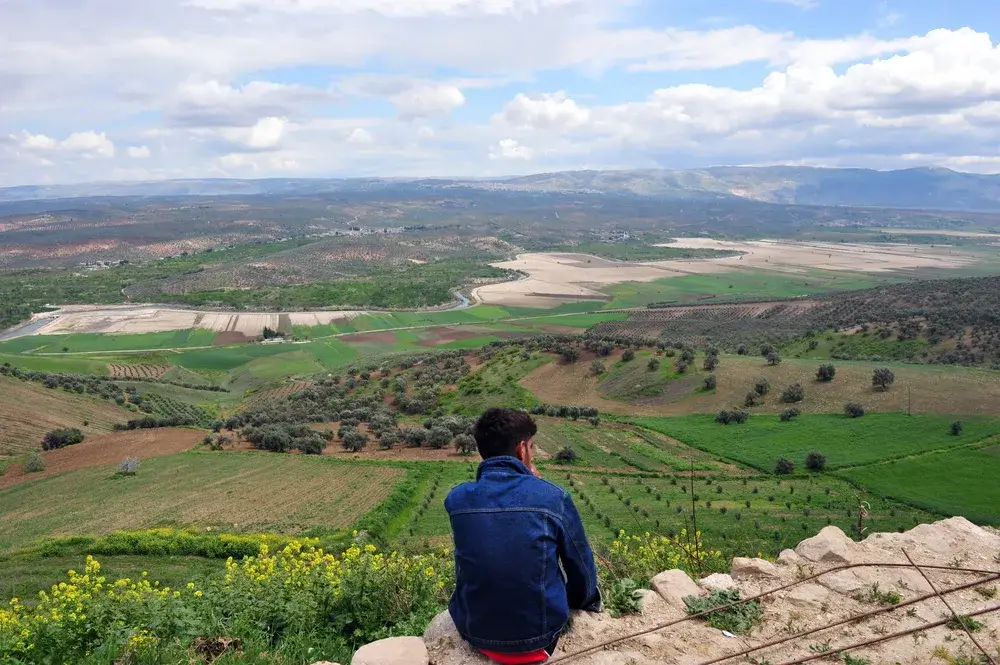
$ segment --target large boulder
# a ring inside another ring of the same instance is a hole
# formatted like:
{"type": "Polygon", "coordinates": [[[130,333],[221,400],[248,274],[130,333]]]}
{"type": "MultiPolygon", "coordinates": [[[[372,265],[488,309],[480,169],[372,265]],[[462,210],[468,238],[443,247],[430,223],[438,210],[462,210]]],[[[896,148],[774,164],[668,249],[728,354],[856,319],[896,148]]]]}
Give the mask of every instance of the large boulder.
{"type": "Polygon", "coordinates": [[[817,535],[801,542],[794,550],[797,554],[808,561],[835,564],[851,564],[854,558],[853,551],[855,544],[842,530],[835,526],[826,526],[817,535]]]}
{"type": "Polygon", "coordinates": [[[683,597],[704,595],[705,591],[694,582],[684,571],[677,569],[662,572],[651,580],[651,586],[669,605],[682,612],[686,612],[686,606],[683,601],[683,597]]]}
{"type": "Polygon", "coordinates": [[[382,640],[365,645],[355,653],[350,665],[429,665],[429,654],[422,639],[417,637],[396,637],[382,640]]]}
{"type": "Polygon", "coordinates": [[[423,641],[435,665],[486,665],[491,661],[470,646],[459,634],[450,613],[446,610],[435,617],[424,632],[423,641]]]}

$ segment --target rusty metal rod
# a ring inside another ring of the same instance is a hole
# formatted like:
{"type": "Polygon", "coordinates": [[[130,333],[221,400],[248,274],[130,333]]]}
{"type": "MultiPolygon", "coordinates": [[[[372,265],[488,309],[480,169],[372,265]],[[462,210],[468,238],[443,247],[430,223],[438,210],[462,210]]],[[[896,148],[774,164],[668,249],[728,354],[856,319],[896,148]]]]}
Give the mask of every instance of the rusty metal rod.
{"type": "MultiPolygon", "coordinates": [[[[704,617],[718,611],[740,606],[836,572],[858,568],[880,567],[889,568],[911,568],[911,564],[895,563],[862,563],[837,566],[751,597],[696,614],[690,615],[658,625],[643,631],[606,641],[579,651],[547,660],[546,665],[556,665],[605,648],[659,631],[688,621],[704,617]]],[[[1000,571],[936,565],[925,565],[926,569],[951,571],[960,573],[988,575],[1000,578],[1000,571]]],[[[728,655],[725,660],[751,653],[758,649],[752,649],[744,653],[728,655]]],[[[802,633],[806,635],[828,629],[830,626],[802,633]]],[[[991,580],[979,580],[967,586],[975,586],[991,580]]],[[[856,621],[860,617],[853,617],[847,622],[856,621]]]]}
{"type": "MultiPolygon", "coordinates": [[[[797,660],[784,662],[779,665],[800,665],[834,655],[888,641],[926,630],[942,626],[950,622],[952,618],[947,619],[891,634],[841,647],[832,648],[830,652],[811,655],[797,660]]],[[[993,607],[971,613],[965,616],[972,617],[990,613],[1000,611],[1000,604],[993,607]]]]}
{"type": "Polygon", "coordinates": [[[916,564],[904,548],[903,554],[924,579],[930,587],[952,615],[959,623],[966,634],[976,647],[984,654],[990,665],[997,665],[996,661],[982,645],[977,640],[970,629],[966,624],[962,617],[959,616],[925,573],[920,566],[916,564]]]}
{"type": "MultiPolygon", "coordinates": [[[[894,605],[885,607],[838,621],[819,628],[800,632],[790,636],[782,638],[736,653],[700,663],[698,665],[715,665],[736,658],[748,655],[756,651],[760,651],[811,635],[883,614],[889,613],[895,610],[907,607],[934,598],[935,594],[931,593],[894,605]]],[[[967,583],[947,589],[944,593],[952,593],[976,587],[982,584],[994,581],[1000,581],[1000,573],[991,577],[967,583]]]]}

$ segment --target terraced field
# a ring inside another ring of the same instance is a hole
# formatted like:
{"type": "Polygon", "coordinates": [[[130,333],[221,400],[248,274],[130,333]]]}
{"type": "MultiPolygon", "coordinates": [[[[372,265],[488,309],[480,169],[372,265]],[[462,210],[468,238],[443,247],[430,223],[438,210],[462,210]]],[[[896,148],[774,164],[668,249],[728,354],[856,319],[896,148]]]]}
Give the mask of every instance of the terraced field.
{"type": "Polygon", "coordinates": [[[112,467],[94,467],[0,489],[0,506],[9,507],[0,526],[0,550],[22,545],[41,536],[76,533],[101,534],[117,530],[178,524],[232,531],[299,533],[315,528],[332,530],[349,525],[386,497],[406,471],[397,468],[338,463],[299,456],[196,452],[144,460],[136,477],[117,478],[112,467]]]}

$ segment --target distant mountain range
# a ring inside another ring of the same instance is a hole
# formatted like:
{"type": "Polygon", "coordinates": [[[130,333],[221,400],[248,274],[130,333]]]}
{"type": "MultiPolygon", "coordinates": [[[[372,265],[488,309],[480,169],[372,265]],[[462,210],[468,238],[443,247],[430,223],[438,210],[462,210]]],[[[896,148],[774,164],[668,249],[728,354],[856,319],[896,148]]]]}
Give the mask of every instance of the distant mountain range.
{"type": "Polygon", "coordinates": [[[445,191],[456,188],[501,191],[607,194],[653,198],[695,200],[749,200],[776,204],[985,211],[1000,211],[1000,176],[963,173],[940,168],[918,168],[892,171],[778,166],[770,167],[719,167],[691,170],[568,171],[497,179],[222,179],[203,179],[69,185],[27,186],[0,189],[0,202],[109,196],[168,197],[254,195],[277,196],[308,196],[360,191],[445,191]]]}

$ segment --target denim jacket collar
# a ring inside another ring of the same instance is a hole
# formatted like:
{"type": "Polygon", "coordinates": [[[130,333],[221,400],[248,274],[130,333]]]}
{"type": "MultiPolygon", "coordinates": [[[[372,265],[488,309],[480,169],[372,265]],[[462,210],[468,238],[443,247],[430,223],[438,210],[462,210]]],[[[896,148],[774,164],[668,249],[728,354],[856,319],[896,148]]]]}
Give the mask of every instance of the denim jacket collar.
{"type": "Polygon", "coordinates": [[[527,475],[533,475],[525,464],[515,457],[511,456],[498,456],[487,459],[480,463],[477,473],[477,482],[485,473],[503,472],[527,475]]]}

